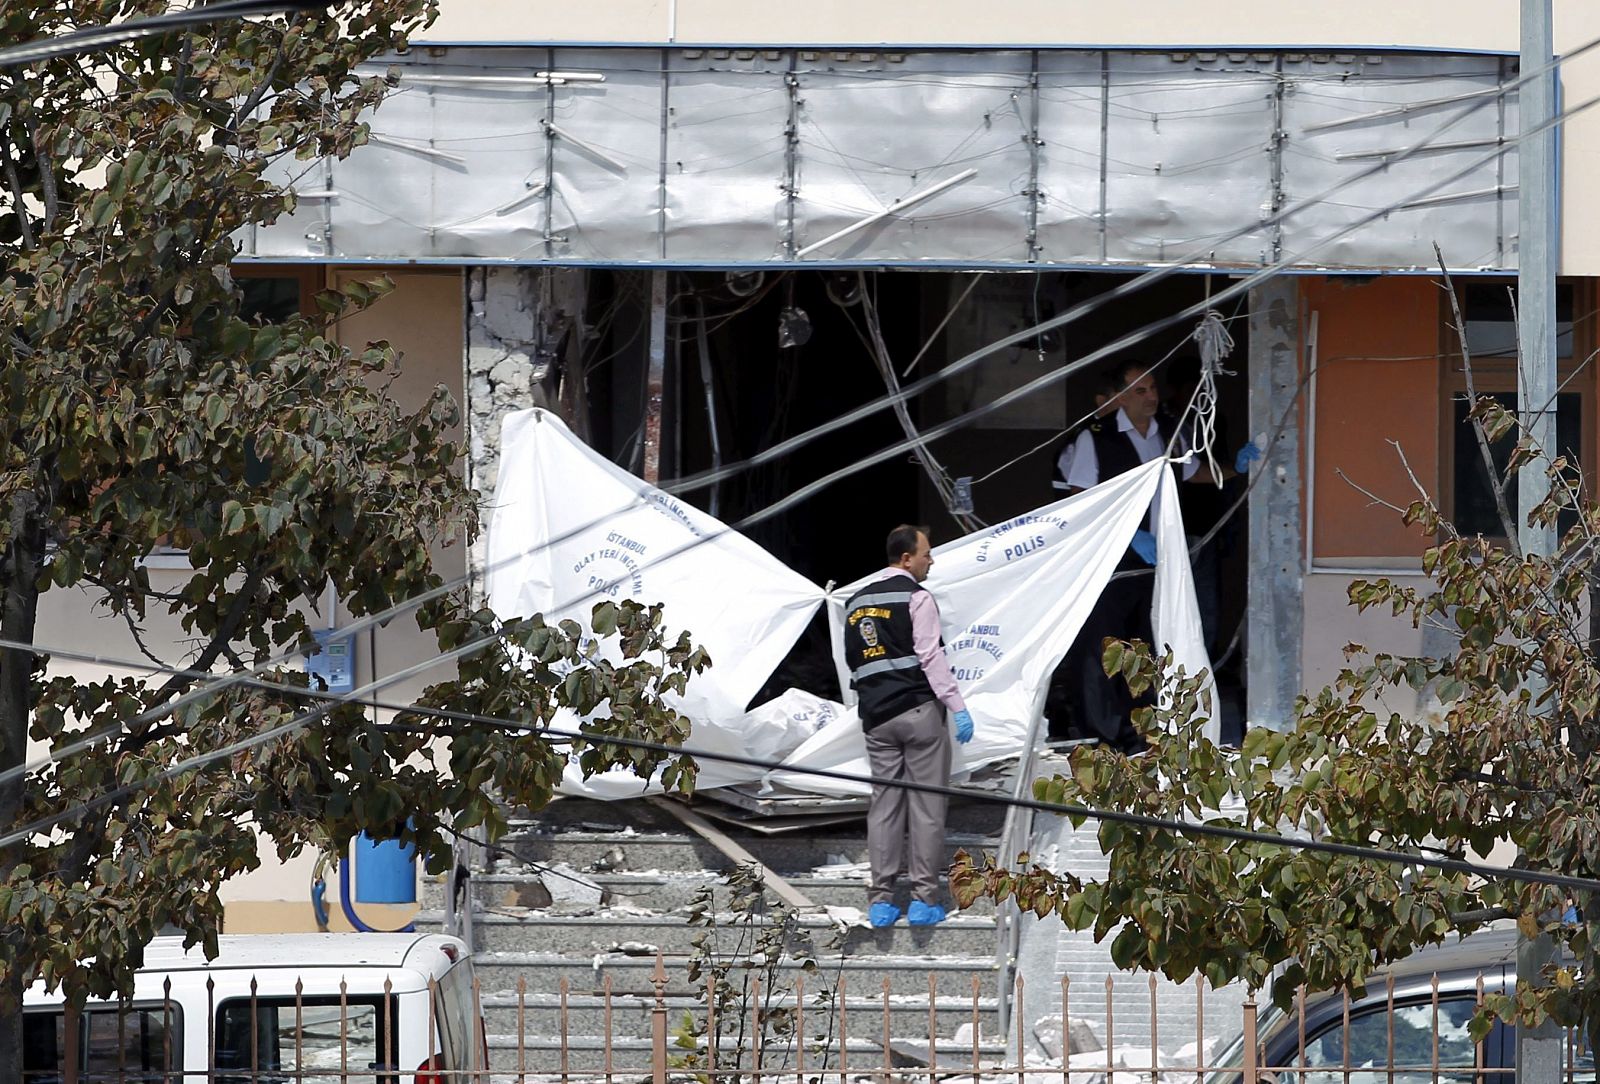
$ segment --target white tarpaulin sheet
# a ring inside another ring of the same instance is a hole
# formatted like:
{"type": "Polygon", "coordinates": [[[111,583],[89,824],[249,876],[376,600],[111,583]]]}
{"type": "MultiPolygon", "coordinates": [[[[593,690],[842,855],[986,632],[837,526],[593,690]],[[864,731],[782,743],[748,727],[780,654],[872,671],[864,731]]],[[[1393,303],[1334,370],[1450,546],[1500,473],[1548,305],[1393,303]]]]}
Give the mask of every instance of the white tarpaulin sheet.
{"type": "MultiPolygon", "coordinates": [[[[488,541],[486,589],[489,606],[503,617],[543,614],[548,622],[570,617],[585,626],[595,604],[606,599],[664,604],[664,625],[674,632],[686,630],[709,655],[713,666],[689,681],[686,695],[673,704],[693,721],[694,743],[717,751],[745,753],[752,745],[746,729],[763,727],[759,717],[746,724],[745,706],[801,635],[823,597],[822,589],[716,519],[646,483],[605,459],[573,435],[555,415],[536,409],[511,414],[503,424],[500,472],[488,541]]],[[[621,789],[614,796],[640,793],[641,781],[619,772],[596,787],[621,789]]],[[[725,785],[751,775],[736,768],[733,778],[722,780],[720,767],[702,763],[702,786],[725,785]]],[[[590,791],[573,771],[568,781],[590,791]]]]}
{"type": "MultiPolygon", "coordinates": [[[[799,637],[825,593],[742,535],[619,468],[580,442],[553,414],[533,409],[509,416],[503,428],[500,474],[488,545],[487,602],[500,615],[585,619],[596,602],[606,598],[663,604],[667,628],[687,631],[711,656],[714,666],[689,681],[687,695],[674,704],[693,721],[692,743],[696,748],[782,761],[791,770],[770,772],[768,781],[822,794],[862,793],[861,785],[811,777],[791,769],[810,767],[868,775],[856,710],[796,689],[747,713],[745,706],[799,637]]],[[[938,547],[928,584],[939,604],[948,658],[977,724],[973,741],[956,749],[956,772],[1019,754],[1033,737],[1050,675],[1071,644],[1154,499],[1160,556],[1157,571],[1153,623],[1158,643],[1172,646],[1176,660],[1194,673],[1207,663],[1172,473],[1154,461],[1078,495],[938,547]]],[[[621,771],[585,781],[571,768],[562,789],[607,798],[638,795],[645,783],[621,771]]],[[[763,770],[700,760],[701,789],[763,779],[763,770]]],[[[843,603],[866,580],[838,589],[828,600],[836,654],[843,603]]]]}
{"type": "MultiPolygon", "coordinates": [[[[1174,480],[1161,462],[1152,462],[1072,497],[933,549],[934,565],[925,585],[938,600],[947,656],[976,724],[972,742],[954,747],[953,772],[960,773],[1018,753],[1033,737],[1033,721],[1039,718],[1051,674],[1076,637],[1155,497],[1159,553],[1181,555],[1184,559],[1158,561],[1152,620],[1157,643],[1171,645],[1177,662],[1193,673],[1208,666],[1174,480]]],[[[792,753],[786,764],[870,775],[858,719],[853,708],[792,753]]],[[[770,783],[833,794],[865,794],[864,785],[779,771],[767,777],[770,783]]],[[[829,600],[830,625],[837,646],[846,600],[869,581],[867,577],[834,591],[829,600]]],[[[848,672],[836,654],[842,688],[848,689],[848,672]]],[[[1214,719],[1207,728],[1215,741],[1218,727],[1214,719]]]]}

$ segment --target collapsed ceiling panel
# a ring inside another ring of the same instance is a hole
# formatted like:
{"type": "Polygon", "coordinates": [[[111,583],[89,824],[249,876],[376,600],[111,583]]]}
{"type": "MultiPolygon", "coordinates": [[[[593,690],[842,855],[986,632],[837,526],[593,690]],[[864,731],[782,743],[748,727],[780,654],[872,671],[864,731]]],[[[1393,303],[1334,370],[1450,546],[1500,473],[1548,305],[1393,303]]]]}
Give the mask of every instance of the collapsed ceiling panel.
{"type": "Polygon", "coordinates": [[[1515,153],[1494,157],[1516,125],[1515,94],[1497,92],[1515,67],[1501,58],[1428,54],[1164,53],[1076,50],[890,51],[508,48],[421,49],[395,58],[399,88],[371,117],[372,141],[341,162],[290,162],[274,178],[300,194],[297,212],[241,238],[245,258],[333,261],[481,260],[517,263],[739,265],[1197,266],[1250,269],[1287,256],[1296,268],[1396,269],[1430,266],[1436,240],[1457,269],[1514,267],[1515,153]],[[1428,149],[1405,162],[1394,157],[1425,140],[1428,149]]]}

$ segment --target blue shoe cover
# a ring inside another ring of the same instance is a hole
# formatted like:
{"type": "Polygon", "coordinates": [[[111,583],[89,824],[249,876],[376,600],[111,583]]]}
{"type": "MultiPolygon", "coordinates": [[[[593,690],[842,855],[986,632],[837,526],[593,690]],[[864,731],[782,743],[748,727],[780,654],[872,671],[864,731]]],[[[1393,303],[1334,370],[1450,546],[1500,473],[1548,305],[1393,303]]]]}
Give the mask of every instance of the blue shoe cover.
{"type": "Polygon", "coordinates": [[[897,922],[901,915],[899,908],[888,902],[880,901],[871,904],[868,914],[869,923],[874,928],[884,928],[892,926],[897,922]]]}
{"type": "Polygon", "coordinates": [[[909,906],[908,915],[908,924],[914,926],[925,926],[937,924],[945,920],[947,916],[943,906],[936,904],[926,904],[919,900],[913,900],[909,906]]]}

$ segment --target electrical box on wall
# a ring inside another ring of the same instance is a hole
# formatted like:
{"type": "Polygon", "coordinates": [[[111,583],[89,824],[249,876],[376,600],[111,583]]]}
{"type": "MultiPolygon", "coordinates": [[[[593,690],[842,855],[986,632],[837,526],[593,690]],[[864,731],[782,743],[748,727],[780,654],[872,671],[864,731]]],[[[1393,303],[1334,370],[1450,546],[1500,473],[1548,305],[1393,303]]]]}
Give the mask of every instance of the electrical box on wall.
{"type": "Polygon", "coordinates": [[[307,673],[312,679],[312,687],[317,688],[319,684],[325,684],[327,691],[335,693],[350,693],[354,687],[352,638],[336,630],[317,630],[313,632],[319,648],[306,656],[305,668],[307,673]]]}

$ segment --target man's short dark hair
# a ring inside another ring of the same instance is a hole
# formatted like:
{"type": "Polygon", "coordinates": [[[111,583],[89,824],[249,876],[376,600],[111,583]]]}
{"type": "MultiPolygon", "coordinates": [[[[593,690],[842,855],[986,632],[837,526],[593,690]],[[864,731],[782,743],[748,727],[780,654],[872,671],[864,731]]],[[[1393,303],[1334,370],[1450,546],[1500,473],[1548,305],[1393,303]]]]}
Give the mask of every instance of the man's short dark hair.
{"type": "Polygon", "coordinates": [[[903,524],[896,527],[889,533],[886,543],[887,562],[891,565],[897,564],[904,554],[915,554],[918,548],[918,535],[930,537],[928,527],[903,524]]]}
{"type": "Polygon", "coordinates": [[[1148,373],[1152,376],[1155,371],[1150,362],[1140,359],[1130,359],[1121,363],[1113,370],[1115,387],[1117,395],[1148,373]]]}

